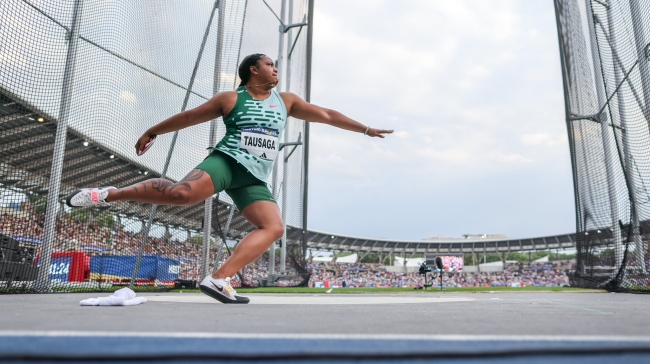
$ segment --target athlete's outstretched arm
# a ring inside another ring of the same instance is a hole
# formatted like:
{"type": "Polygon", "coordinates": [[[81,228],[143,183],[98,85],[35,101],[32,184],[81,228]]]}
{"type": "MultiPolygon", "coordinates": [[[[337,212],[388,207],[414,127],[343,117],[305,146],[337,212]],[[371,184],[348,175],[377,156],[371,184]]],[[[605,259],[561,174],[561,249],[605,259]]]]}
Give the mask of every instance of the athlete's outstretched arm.
{"type": "Polygon", "coordinates": [[[232,92],[221,92],[203,104],[195,108],[174,115],[150,128],[141,136],[136,144],[136,155],[143,148],[150,138],[163,134],[176,131],[217,118],[224,115],[223,111],[224,105],[232,103],[231,110],[234,103],[232,102],[234,94],[234,100],[236,103],[236,95],[232,92]]]}
{"type": "Polygon", "coordinates": [[[367,131],[367,136],[384,138],[384,134],[388,134],[393,133],[393,130],[387,130],[370,128],[334,110],[324,108],[308,103],[298,96],[292,93],[282,92],[282,97],[285,102],[289,116],[308,121],[323,123],[347,130],[363,133],[367,131]]]}

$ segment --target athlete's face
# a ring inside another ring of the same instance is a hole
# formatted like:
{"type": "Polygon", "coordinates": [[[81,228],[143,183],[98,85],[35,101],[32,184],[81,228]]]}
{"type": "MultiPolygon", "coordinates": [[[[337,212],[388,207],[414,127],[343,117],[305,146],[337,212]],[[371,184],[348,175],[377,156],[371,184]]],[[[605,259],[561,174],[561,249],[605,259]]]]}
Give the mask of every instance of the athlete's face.
{"type": "Polygon", "coordinates": [[[258,84],[271,83],[276,83],[277,85],[278,79],[277,68],[276,68],[273,60],[267,56],[263,56],[258,62],[256,67],[251,67],[251,71],[257,80],[258,84]]]}

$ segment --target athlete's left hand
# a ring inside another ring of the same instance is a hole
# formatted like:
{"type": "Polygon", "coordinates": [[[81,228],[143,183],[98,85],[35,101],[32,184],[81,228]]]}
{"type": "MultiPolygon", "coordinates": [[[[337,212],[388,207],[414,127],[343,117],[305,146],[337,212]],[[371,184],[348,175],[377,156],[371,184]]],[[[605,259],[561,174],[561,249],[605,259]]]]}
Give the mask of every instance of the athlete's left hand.
{"type": "Polygon", "coordinates": [[[384,138],[386,137],[382,134],[390,134],[394,132],[394,130],[386,130],[370,128],[367,133],[368,136],[373,137],[377,137],[384,138]]]}

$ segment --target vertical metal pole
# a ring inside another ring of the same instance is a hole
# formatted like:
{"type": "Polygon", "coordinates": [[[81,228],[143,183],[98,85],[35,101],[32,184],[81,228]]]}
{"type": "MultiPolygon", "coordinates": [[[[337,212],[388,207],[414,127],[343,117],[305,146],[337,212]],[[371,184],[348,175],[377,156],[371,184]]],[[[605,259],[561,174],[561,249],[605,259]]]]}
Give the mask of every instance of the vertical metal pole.
{"type": "MultiPolygon", "coordinates": [[[[219,5],[219,0],[216,0],[213,7],[204,35],[194,67],[187,89],[181,110],[183,113],[186,109],[198,69],[213,20],[215,11],[219,5]]],[[[143,233],[142,239],[136,263],[131,280],[130,287],[133,288],[136,282],[145,248],[152,223],[157,209],[157,205],[152,205],[147,223],[143,233]]],[[[161,175],[160,179],[164,179],[166,175],[178,136],[178,131],[176,131],[173,136],[161,175]]]]}
{"type": "MultiPolygon", "coordinates": [[[[630,200],[630,206],[632,218],[632,238],[634,243],[636,255],[643,251],[643,244],[639,230],[638,209],[636,193],[636,181],[634,173],[634,160],[631,149],[630,138],[630,126],[627,119],[625,99],[623,92],[619,89],[617,93],[617,104],[622,132],[622,141],[624,156],[624,172],[627,178],[630,200]]],[[[619,2],[609,2],[607,9],[607,14],[611,44],[613,51],[617,50],[617,31],[614,22],[614,6],[618,6],[623,5],[619,2]]],[[[623,81],[623,72],[613,59],[613,64],[615,76],[615,82],[617,86],[623,81]]],[[[645,263],[642,255],[640,261],[638,254],[635,268],[639,268],[645,271],[645,263]]]]}
{"type": "MultiPolygon", "coordinates": [[[[286,157],[281,156],[283,165],[284,163],[283,173],[282,194],[281,213],[282,223],[283,221],[284,232],[280,242],[282,242],[280,254],[280,273],[283,274],[286,272],[286,264],[287,242],[286,238],[287,222],[287,196],[288,162],[284,162],[286,157]]],[[[287,153],[289,148],[285,148],[285,156],[287,153]]],[[[288,136],[288,132],[284,134],[288,136]]]]}
{"type": "MultiPolygon", "coordinates": [[[[650,63],[649,65],[650,50],[647,38],[643,29],[644,21],[641,17],[641,6],[638,0],[630,0],[630,10],[632,18],[637,56],[644,98],[643,112],[646,117],[646,121],[650,128],[650,63]]],[[[636,244],[636,248],[637,263],[641,265],[644,272],[645,270],[645,245],[641,242],[640,231],[638,237],[639,244],[636,244]]],[[[638,221],[638,212],[636,218],[638,221]]],[[[635,237],[635,242],[638,240],[635,237]]]]}
{"type": "MultiPolygon", "coordinates": [[[[643,28],[644,21],[641,17],[642,11],[641,6],[638,0],[630,0],[630,9],[633,25],[633,29],[638,60],[644,99],[644,114],[646,118],[650,117],[650,65],[649,61],[650,51],[648,41],[643,28]]],[[[647,122],[650,123],[650,118],[647,122]]]]}
{"type": "MultiPolygon", "coordinates": [[[[224,249],[227,243],[226,241],[222,241],[222,239],[218,236],[219,244],[219,249],[217,253],[216,261],[214,266],[213,273],[217,271],[220,265],[221,260],[223,255],[224,249]]],[[[235,210],[235,205],[231,206],[229,215],[225,226],[223,231],[223,235],[227,240],[227,235],[229,231],[230,226],[235,210]]]]}
{"type": "Polygon", "coordinates": [[[279,27],[279,43],[277,64],[279,79],[279,81],[276,87],[281,90],[282,78],[284,75],[283,69],[284,65],[284,57],[285,59],[284,50],[284,42],[285,38],[284,27],[286,23],[286,19],[285,15],[286,11],[286,0],[281,0],[281,12],[280,17],[281,23],[279,27]]]}
{"type": "MultiPolygon", "coordinates": [[[[281,13],[280,15],[281,23],[279,27],[279,44],[277,65],[280,81],[276,87],[280,90],[281,80],[284,75],[282,71],[284,52],[284,34],[285,14],[286,0],[282,0],[281,7],[281,13]]],[[[268,269],[269,279],[269,283],[272,279],[271,275],[275,275],[275,253],[276,245],[275,242],[269,247],[269,265],[268,269]]],[[[278,183],[278,177],[279,169],[281,164],[276,162],[274,165],[272,180],[273,195],[277,197],[279,191],[277,183],[278,183]]]]}
{"type": "MultiPolygon", "coordinates": [[[[287,157],[289,156],[290,148],[285,148],[281,162],[283,166],[282,191],[282,197],[281,208],[282,220],[284,228],[284,232],[282,238],[282,243],[280,255],[280,273],[283,274],[286,272],[286,264],[287,242],[286,238],[287,216],[288,208],[287,204],[288,200],[287,196],[288,188],[288,162],[287,157]]],[[[290,93],[291,81],[291,59],[287,56],[284,76],[286,79],[284,90],[290,93]]],[[[291,126],[287,116],[287,122],[285,127],[284,136],[285,142],[288,142],[291,135],[291,126]]],[[[289,0],[288,24],[292,24],[293,20],[293,0],[289,0]]],[[[288,45],[291,45],[292,35],[292,28],[287,33],[288,45]]]]}
{"type": "MultiPolygon", "coordinates": [[[[304,268],[305,264],[307,243],[307,235],[308,191],[308,177],[309,155],[309,137],[310,126],[308,121],[305,121],[304,131],[303,152],[303,202],[302,206],[303,210],[302,223],[302,239],[301,243],[302,247],[301,262],[304,268]]],[[[306,59],[306,101],[311,103],[311,85],[312,63],[312,53],[314,21],[314,0],[309,0],[308,7],[308,19],[306,59]]]]}
{"type": "MultiPolygon", "coordinates": [[[[570,82],[568,78],[568,67],[565,44],[565,31],[564,29],[562,9],[565,6],[560,2],[563,0],[553,0],[554,4],[558,39],[559,52],[563,85],[563,92],[565,107],[565,116],[567,127],[567,133],[569,145],[572,170],[574,193],[574,204],[576,215],[576,232],[580,231],[582,225],[581,216],[580,204],[579,200],[580,196],[578,185],[578,173],[576,165],[575,141],[572,122],[571,121],[571,101],[569,91],[570,82]]],[[[577,263],[580,267],[584,267],[584,259],[581,252],[580,242],[576,242],[578,251],[577,258],[577,263]]],[[[485,245],[482,250],[485,252],[485,245]]]]}
{"type": "MultiPolygon", "coordinates": [[[[274,241],[269,248],[268,276],[270,282],[272,278],[271,275],[275,275],[275,252],[276,244],[274,241]]],[[[275,163],[274,168],[272,180],[272,185],[273,193],[274,197],[277,197],[278,188],[277,187],[278,163],[275,163]]]]}
{"type": "MultiPolygon", "coordinates": [[[[219,10],[217,29],[217,39],[213,79],[213,94],[217,94],[220,90],[223,40],[225,18],[226,0],[219,0],[218,6],[219,10]]],[[[201,277],[205,277],[208,273],[210,244],[212,233],[212,222],[213,196],[205,200],[204,217],[203,240],[202,254],[201,277]]],[[[214,147],[216,143],[217,125],[217,120],[215,119],[210,121],[210,130],[208,143],[210,147],[214,147]]]]}
{"type": "MultiPolygon", "coordinates": [[[[200,268],[200,275],[199,279],[203,279],[207,275],[209,263],[209,259],[210,241],[212,233],[212,227],[211,229],[212,219],[212,215],[213,197],[211,196],[205,201],[204,206],[203,233],[202,231],[202,256],[200,268]]],[[[211,128],[213,127],[212,122],[210,124],[211,128]]],[[[210,145],[214,145],[214,143],[210,143],[210,145]]]]}
{"type": "Polygon", "coordinates": [[[57,127],[53,152],[51,172],[48,190],[45,220],[44,224],[43,241],[41,248],[41,255],[39,263],[38,275],[34,286],[35,290],[41,292],[49,292],[51,288],[50,274],[51,256],[56,236],[56,221],[59,209],[59,197],[65,152],[65,148],[71,101],[73,94],[74,75],[83,5],[83,0],[75,0],[73,10],[72,23],[69,33],[68,46],[65,66],[57,127]]]}
{"type": "MultiPolygon", "coordinates": [[[[621,238],[621,234],[619,222],[620,218],[617,197],[614,166],[618,164],[615,154],[615,146],[613,142],[614,134],[610,130],[608,116],[604,110],[598,117],[600,124],[602,141],[605,158],[605,163],[607,179],[611,220],[611,226],[615,250],[615,264],[618,269],[622,263],[622,259],[624,250],[621,238]]],[[[590,33],[589,37],[593,67],[593,73],[599,108],[606,103],[607,99],[604,88],[604,82],[602,76],[602,66],[600,62],[598,46],[596,43],[596,31],[593,16],[591,0],[585,0],[587,12],[587,20],[590,33]]]]}

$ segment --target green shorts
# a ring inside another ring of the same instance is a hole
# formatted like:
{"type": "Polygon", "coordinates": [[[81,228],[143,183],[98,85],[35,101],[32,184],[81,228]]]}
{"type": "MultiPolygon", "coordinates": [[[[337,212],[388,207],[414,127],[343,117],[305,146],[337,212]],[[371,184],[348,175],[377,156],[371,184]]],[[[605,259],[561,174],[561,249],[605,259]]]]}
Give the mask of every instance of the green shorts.
{"type": "Polygon", "coordinates": [[[261,201],[269,201],[277,204],[274,198],[266,183],[258,179],[241,164],[231,157],[219,151],[214,151],[195,168],[201,170],[209,174],[214,185],[215,194],[224,191],[230,196],[240,212],[253,203],[261,201]]]}

